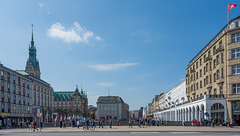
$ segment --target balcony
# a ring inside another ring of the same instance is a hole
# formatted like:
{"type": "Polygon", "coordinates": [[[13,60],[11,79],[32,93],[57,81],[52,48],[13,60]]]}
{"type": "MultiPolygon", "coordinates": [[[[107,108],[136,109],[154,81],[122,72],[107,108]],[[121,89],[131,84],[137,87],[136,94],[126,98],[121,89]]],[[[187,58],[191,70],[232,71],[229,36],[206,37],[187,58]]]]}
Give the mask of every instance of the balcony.
{"type": "Polygon", "coordinates": [[[216,49],[215,54],[217,54],[219,52],[224,51],[224,48],[222,47],[220,47],[216,49]]]}
{"type": "Polygon", "coordinates": [[[209,56],[203,61],[207,62],[208,60],[212,60],[212,58],[213,57],[209,56]]]}
{"type": "Polygon", "coordinates": [[[219,94],[215,94],[217,95],[207,95],[206,97],[210,99],[225,99],[226,98],[225,95],[221,94],[222,95],[219,94]]]}
{"type": "Polygon", "coordinates": [[[193,69],[189,71],[191,72],[189,73],[192,73],[197,72],[193,69]]]}

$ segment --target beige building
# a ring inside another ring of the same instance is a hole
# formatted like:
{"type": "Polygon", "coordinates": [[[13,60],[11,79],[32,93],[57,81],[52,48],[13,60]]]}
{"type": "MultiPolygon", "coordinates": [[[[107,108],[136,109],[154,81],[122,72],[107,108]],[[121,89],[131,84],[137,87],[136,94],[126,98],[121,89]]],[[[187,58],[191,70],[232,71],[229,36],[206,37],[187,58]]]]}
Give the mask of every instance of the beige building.
{"type": "Polygon", "coordinates": [[[77,85],[75,91],[54,91],[53,93],[55,101],[54,108],[55,109],[54,112],[60,114],[58,115],[68,116],[72,116],[74,115],[75,117],[79,116],[83,117],[87,117],[88,113],[88,101],[87,94],[81,88],[81,93],[79,90],[77,85]]]}
{"type": "Polygon", "coordinates": [[[16,122],[14,123],[24,120],[33,118],[32,103],[31,104],[32,99],[32,95],[31,93],[32,87],[32,83],[30,79],[22,75],[17,72],[6,67],[1,64],[0,65],[0,81],[1,85],[0,92],[0,100],[1,98],[0,105],[0,119],[2,123],[6,125],[6,124],[11,125],[11,123],[16,122]]]}
{"type": "Polygon", "coordinates": [[[211,113],[211,118],[216,118],[222,120],[227,120],[224,116],[224,111],[227,111],[227,119],[231,120],[232,118],[238,125],[240,118],[240,26],[240,17],[238,17],[229,22],[229,28],[227,24],[190,62],[186,71],[186,92],[188,101],[195,101],[204,97],[205,94],[209,98],[223,100],[227,100],[226,105],[224,102],[218,103],[212,103],[209,105],[211,113]]]}

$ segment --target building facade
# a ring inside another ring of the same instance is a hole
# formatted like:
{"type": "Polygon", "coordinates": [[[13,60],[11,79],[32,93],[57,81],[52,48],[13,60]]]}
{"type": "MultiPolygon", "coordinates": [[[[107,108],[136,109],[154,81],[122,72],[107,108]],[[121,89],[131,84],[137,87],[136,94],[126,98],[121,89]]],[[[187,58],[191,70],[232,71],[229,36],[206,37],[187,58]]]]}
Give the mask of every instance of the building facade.
{"type": "Polygon", "coordinates": [[[211,112],[209,116],[211,118],[221,120],[234,120],[238,125],[240,122],[240,87],[240,69],[239,71],[240,65],[240,30],[240,16],[234,19],[227,25],[206,45],[190,62],[186,71],[186,82],[187,94],[188,100],[198,99],[206,95],[217,100],[217,101],[210,106],[211,112]]]}
{"type": "Polygon", "coordinates": [[[53,92],[54,100],[54,112],[64,116],[73,116],[74,114],[75,118],[77,116],[87,117],[88,115],[88,101],[87,94],[81,88],[81,93],[78,88],[77,86],[75,90],[76,91],[57,91],[53,92]]]}
{"type": "Polygon", "coordinates": [[[6,67],[1,64],[0,66],[1,72],[1,92],[0,97],[1,95],[1,101],[0,108],[2,111],[0,115],[0,119],[2,118],[3,122],[8,124],[12,124],[13,122],[17,123],[19,121],[26,121],[27,119],[31,120],[36,119],[34,120],[39,121],[39,116],[37,116],[37,104],[40,108],[38,112],[41,112],[43,116],[42,120],[45,122],[51,121],[52,119],[51,117],[53,105],[53,89],[50,84],[41,79],[40,78],[40,72],[39,63],[36,57],[36,48],[34,44],[33,37],[33,31],[32,36],[31,44],[29,48],[29,56],[25,70],[19,70],[15,71],[10,69],[6,67]]]}
{"type": "Polygon", "coordinates": [[[126,120],[126,118],[124,118],[124,115],[127,113],[123,113],[127,111],[127,109],[125,109],[125,104],[121,97],[117,96],[100,96],[97,101],[97,119],[103,119],[110,120],[108,119],[119,120],[126,120]]]}
{"type": "Polygon", "coordinates": [[[22,75],[17,72],[6,67],[1,64],[0,65],[0,75],[1,73],[0,80],[1,84],[0,93],[1,98],[0,105],[0,111],[1,109],[0,115],[0,119],[5,125],[7,124],[11,126],[12,123],[17,122],[28,119],[32,119],[34,117],[32,109],[32,102],[31,104],[32,98],[32,93],[31,95],[32,88],[32,84],[31,79],[28,78],[22,75]]]}

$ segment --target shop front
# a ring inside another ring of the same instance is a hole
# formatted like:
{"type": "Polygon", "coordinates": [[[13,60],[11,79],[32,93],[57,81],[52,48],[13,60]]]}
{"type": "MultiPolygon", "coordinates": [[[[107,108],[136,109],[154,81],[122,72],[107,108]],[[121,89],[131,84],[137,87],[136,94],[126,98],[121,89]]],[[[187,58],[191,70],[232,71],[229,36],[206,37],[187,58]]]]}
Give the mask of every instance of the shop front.
{"type": "Polygon", "coordinates": [[[240,101],[233,101],[232,103],[232,107],[233,121],[234,121],[236,125],[240,126],[240,101]]]}
{"type": "Polygon", "coordinates": [[[2,127],[0,126],[0,128],[18,128],[20,127],[20,122],[26,122],[27,120],[31,121],[33,118],[33,116],[29,114],[22,114],[6,113],[0,113],[0,122],[2,126],[2,127]]]}

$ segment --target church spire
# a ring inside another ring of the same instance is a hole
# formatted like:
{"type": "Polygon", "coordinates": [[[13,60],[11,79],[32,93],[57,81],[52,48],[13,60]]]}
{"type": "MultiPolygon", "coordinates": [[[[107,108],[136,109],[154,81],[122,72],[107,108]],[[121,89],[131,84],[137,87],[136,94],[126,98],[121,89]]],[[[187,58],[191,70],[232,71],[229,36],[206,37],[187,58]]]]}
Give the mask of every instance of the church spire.
{"type": "Polygon", "coordinates": [[[34,47],[34,43],[33,34],[33,23],[32,25],[32,38],[31,43],[31,47],[34,47]]]}
{"type": "Polygon", "coordinates": [[[28,58],[25,70],[26,72],[36,77],[40,78],[40,71],[39,62],[36,57],[37,55],[36,51],[36,47],[34,46],[33,31],[33,23],[32,26],[32,30],[31,45],[29,47],[29,58],[28,58]]]}

